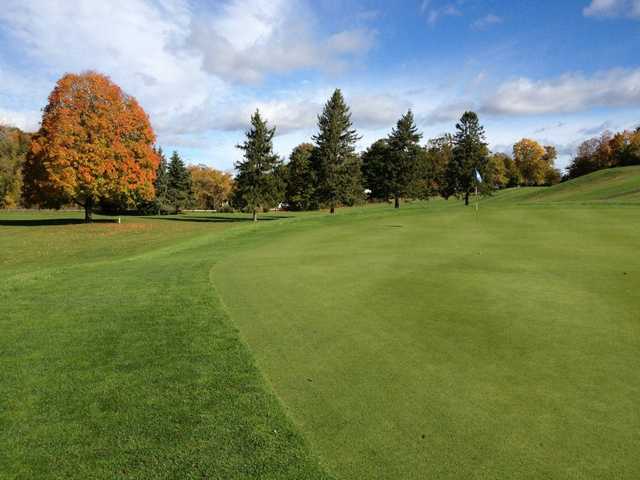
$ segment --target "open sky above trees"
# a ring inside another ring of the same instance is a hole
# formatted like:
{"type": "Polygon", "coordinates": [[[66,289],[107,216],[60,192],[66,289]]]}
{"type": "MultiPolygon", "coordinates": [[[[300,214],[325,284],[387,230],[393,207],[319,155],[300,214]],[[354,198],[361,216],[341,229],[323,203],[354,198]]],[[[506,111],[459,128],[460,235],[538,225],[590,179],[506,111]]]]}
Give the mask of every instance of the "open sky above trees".
{"type": "Polygon", "coordinates": [[[257,107],[276,128],[275,152],[286,157],[294,146],[312,137],[323,105],[335,87],[341,87],[352,110],[354,126],[362,136],[357,147],[362,150],[388,133],[401,114],[411,107],[426,139],[450,131],[466,108],[479,112],[492,151],[511,151],[512,144],[525,136],[557,147],[559,167],[564,167],[580,142],[607,129],[615,131],[637,127],[640,102],[640,67],[636,56],[640,42],[640,0],[544,0],[420,0],[399,2],[340,0],[237,0],[212,2],[179,0],[64,1],[60,0],[5,0],[0,11],[0,121],[31,131],[37,130],[42,108],[56,80],[66,72],[95,69],[106,73],[143,105],[166,152],[178,148],[190,163],[201,163],[229,170],[242,155],[235,147],[257,107]]]}

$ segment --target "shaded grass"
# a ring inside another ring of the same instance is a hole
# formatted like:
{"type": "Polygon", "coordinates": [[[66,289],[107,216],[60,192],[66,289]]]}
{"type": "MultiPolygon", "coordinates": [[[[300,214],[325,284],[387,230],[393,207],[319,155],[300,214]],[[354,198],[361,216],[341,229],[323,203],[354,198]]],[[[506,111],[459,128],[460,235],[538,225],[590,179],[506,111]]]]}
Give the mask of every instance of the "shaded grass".
{"type": "MultiPolygon", "coordinates": [[[[129,218],[121,225],[59,225],[30,228],[0,226],[0,434],[0,478],[159,479],[327,478],[253,364],[251,355],[230,324],[209,280],[209,269],[243,227],[228,228],[234,223],[185,223],[129,218]]],[[[47,222],[60,216],[22,214],[23,221],[47,222]]],[[[2,219],[21,222],[19,214],[2,214],[2,219]]]]}

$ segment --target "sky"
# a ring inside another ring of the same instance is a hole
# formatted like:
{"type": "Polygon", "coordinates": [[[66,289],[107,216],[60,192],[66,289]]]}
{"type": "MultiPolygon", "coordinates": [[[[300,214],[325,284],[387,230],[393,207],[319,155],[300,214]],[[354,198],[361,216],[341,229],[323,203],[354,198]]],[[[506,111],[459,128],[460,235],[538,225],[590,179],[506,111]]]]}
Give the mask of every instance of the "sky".
{"type": "Polygon", "coordinates": [[[400,116],[411,107],[425,140],[454,130],[456,121],[466,109],[478,112],[492,150],[510,152],[513,143],[524,137],[558,147],[558,167],[566,166],[579,143],[606,130],[630,129],[640,125],[640,0],[109,0],[2,0],[0,11],[0,122],[35,132],[50,91],[63,73],[95,70],[105,74],[138,100],[147,113],[164,151],[178,150],[189,164],[203,164],[230,171],[242,155],[235,146],[242,141],[252,112],[258,109],[276,129],[275,151],[286,159],[295,145],[309,140],[316,131],[317,116],[334,89],[341,88],[351,108],[354,125],[362,137],[357,148],[362,149],[388,134],[400,116]]]}

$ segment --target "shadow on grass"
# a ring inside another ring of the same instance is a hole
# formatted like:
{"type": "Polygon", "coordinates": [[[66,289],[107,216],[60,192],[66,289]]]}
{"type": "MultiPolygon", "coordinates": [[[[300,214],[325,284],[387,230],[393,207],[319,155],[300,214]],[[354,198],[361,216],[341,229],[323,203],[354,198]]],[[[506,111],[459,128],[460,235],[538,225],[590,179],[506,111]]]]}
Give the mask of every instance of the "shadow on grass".
{"type": "MultiPolygon", "coordinates": [[[[26,227],[49,226],[58,226],[80,224],[85,224],[84,219],[74,218],[60,218],[56,219],[18,219],[12,220],[0,219],[0,226],[15,226],[26,227]]],[[[94,219],[92,223],[96,224],[113,223],[117,223],[117,220],[113,219],[94,219]]]]}
{"type": "MultiPolygon", "coordinates": [[[[182,215],[183,216],[173,216],[163,217],[159,216],[149,217],[155,220],[178,221],[183,222],[201,222],[224,223],[252,222],[252,217],[213,216],[210,217],[182,215]]],[[[258,222],[267,221],[271,221],[290,218],[286,216],[258,216],[258,222]]]]}

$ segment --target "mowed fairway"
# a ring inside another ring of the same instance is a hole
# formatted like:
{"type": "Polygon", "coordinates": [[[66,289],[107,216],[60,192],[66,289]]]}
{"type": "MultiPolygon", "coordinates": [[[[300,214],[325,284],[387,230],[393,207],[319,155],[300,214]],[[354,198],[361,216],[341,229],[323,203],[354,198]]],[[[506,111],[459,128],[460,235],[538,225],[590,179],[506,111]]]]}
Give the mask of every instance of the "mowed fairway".
{"type": "Polygon", "coordinates": [[[399,212],[385,206],[339,213],[334,218],[324,217],[289,222],[264,230],[214,267],[214,283],[268,380],[329,471],[344,479],[378,479],[471,478],[640,479],[640,261],[639,256],[640,208],[587,205],[482,206],[477,217],[473,210],[442,201],[403,207],[399,212]]]}

